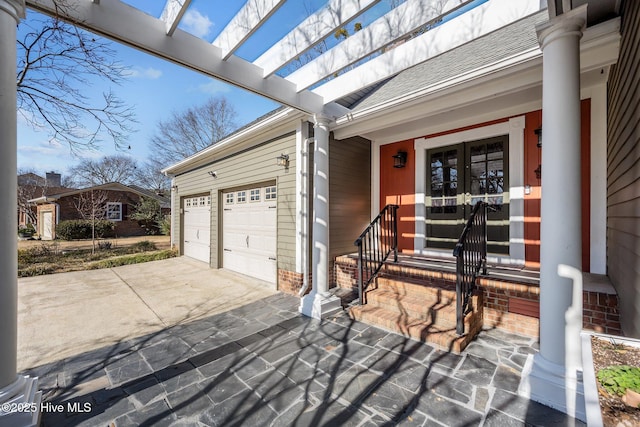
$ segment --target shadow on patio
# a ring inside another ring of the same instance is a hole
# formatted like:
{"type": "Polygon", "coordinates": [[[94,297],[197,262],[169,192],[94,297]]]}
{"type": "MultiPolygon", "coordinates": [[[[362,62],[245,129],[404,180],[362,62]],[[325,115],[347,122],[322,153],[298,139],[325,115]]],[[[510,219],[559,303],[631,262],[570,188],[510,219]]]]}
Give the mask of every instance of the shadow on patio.
{"type": "Polygon", "coordinates": [[[547,425],[572,422],[565,415],[516,395],[526,355],[536,351],[535,340],[497,331],[485,331],[459,356],[350,319],[343,314],[321,322],[301,316],[297,313],[298,298],[276,294],[232,310],[33,369],[28,372],[40,376],[45,402],[42,420],[43,426],[90,425],[253,425],[430,425],[435,424],[463,426],[519,424],[547,425]]]}

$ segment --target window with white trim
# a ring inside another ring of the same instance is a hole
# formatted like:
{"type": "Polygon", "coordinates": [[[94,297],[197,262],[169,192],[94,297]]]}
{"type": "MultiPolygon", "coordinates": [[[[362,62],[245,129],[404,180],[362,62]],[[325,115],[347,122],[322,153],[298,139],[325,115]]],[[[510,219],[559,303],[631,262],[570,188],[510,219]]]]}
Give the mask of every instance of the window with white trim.
{"type": "Polygon", "coordinates": [[[234,193],[227,193],[225,203],[228,204],[233,204],[234,202],[234,193]]]}
{"type": "Polygon", "coordinates": [[[238,191],[237,194],[237,203],[242,203],[246,202],[246,191],[238,191]]]}
{"type": "Polygon", "coordinates": [[[251,189],[250,192],[250,201],[252,202],[256,202],[260,201],[260,189],[251,189]]]}
{"type": "Polygon", "coordinates": [[[106,215],[107,215],[107,219],[113,221],[122,221],[122,203],[118,202],[107,202],[106,206],[107,210],[106,215]]]}
{"type": "Polygon", "coordinates": [[[265,200],[275,200],[277,197],[276,186],[272,186],[270,187],[266,187],[265,190],[265,200]]]}

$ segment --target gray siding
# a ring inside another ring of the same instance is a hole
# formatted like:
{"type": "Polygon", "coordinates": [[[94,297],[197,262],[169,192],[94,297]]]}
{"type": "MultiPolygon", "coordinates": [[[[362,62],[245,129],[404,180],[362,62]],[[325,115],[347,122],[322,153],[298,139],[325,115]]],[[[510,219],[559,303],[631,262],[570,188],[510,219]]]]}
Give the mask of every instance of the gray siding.
{"type": "MultiPolygon", "coordinates": [[[[173,207],[173,212],[180,212],[180,198],[203,193],[212,195],[211,217],[211,268],[222,267],[218,241],[221,235],[220,221],[221,215],[219,207],[221,193],[228,189],[276,182],[277,187],[278,233],[277,253],[279,269],[295,271],[296,240],[295,233],[295,196],[295,174],[296,166],[295,133],[291,133],[245,151],[213,162],[209,165],[187,173],[177,176],[175,180],[178,187],[178,196],[173,207]],[[276,165],[276,157],[283,153],[289,154],[290,164],[288,169],[276,165]],[[214,170],[217,174],[216,180],[207,173],[214,170]]],[[[181,246],[182,240],[181,226],[182,214],[174,216],[174,229],[180,234],[175,237],[175,242],[181,246]]]]}
{"type": "Polygon", "coordinates": [[[640,93],[638,73],[640,66],[640,2],[627,0],[623,2],[622,21],[622,40],[619,60],[612,70],[609,81],[607,168],[607,256],[608,274],[618,293],[622,329],[625,335],[640,338],[640,93]]]}
{"type": "Polygon", "coordinates": [[[330,217],[330,260],[333,260],[336,256],[355,252],[354,241],[365,227],[370,223],[371,195],[371,175],[370,166],[371,146],[368,140],[356,137],[347,140],[331,141],[329,152],[330,159],[329,182],[329,189],[330,201],[329,205],[330,217]]]}

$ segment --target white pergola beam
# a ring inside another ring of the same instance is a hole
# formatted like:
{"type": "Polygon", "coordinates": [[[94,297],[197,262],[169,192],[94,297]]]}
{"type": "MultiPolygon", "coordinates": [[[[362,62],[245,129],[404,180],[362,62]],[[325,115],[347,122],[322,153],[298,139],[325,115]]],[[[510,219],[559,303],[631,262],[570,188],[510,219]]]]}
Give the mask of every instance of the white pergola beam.
{"type": "MultiPolygon", "coordinates": [[[[166,29],[166,34],[170,36],[173,34],[179,23],[186,11],[192,0],[167,0],[163,11],[160,19],[165,23],[166,29]]],[[[95,3],[99,3],[99,1],[94,1],[95,3]]]]}
{"type": "Polygon", "coordinates": [[[294,84],[278,76],[263,77],[262,69],[240,58],[233,56],[223,62],[220,49],[205,41],[179,29],[175,31],[172,37],[167,37],[164,22],[118,0],[102,0],[98,6],[88,1],[75,0],[62,11],[56,8],[54,0],[27,0],[27,7],[49,15],[56,16],[87,30],[185,67],[245,89],[283,104],[308,113],[322,112],[325,104],[320,96],[309,91],[298,92],[294,84]]]}
{"type": "Polygon", "coordinates": [[[324,7],[308,17],[299,25],[254,61],[254,64],[264,69],[264,76],[270,76],[280,68],[311,48],[328,35],[371,7],[381,0],[331,0],[324,7]]]}
{"type": "Polygon", "coordinates": [[[214,41],[213,44],[221,49],[224,60],[228,59],[242,43],[247,40],[286,0],[249,0],[227,25],[214,41]]]}
{"type": "Polygon", "coordinates": [[[483,4],[395,48],[390,50],[350,71],[343,74],[313,90],[313,92],[321,96],[327,103],[333,101],[390,77],[404,70],[491,32],[540,10],[540,0],[523,0],[516,2],[509,0],[491,0],[483,4]]]}
{"type": "Polygon", "coordinates": [[[301,67],[289,75],[287,79],[295,83],[298,90],[303,90],[365,57],[383,48],[393,42],[417,29],[426,23],[434,20],[461,5],[466,0],[449,0],[444,4],[439,0],[408,0],[378,19],[362,30],[354,34],[317,58],[301,67]]]}

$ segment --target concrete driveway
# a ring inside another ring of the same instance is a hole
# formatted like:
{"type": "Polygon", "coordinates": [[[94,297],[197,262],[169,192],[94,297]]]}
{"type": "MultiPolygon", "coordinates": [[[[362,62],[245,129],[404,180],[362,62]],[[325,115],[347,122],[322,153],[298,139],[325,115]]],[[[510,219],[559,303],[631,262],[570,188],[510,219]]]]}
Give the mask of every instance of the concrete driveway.
{"type": "Polygon", "coordinates": [[[228,271],[210,269],[206,264],[183,257],[100,270],[65,273],[18,279],[18,371],[38,366],[126,340],[229,310],[276,293],[274,285],[228,271]]]}

